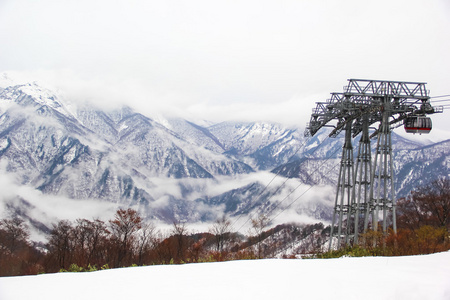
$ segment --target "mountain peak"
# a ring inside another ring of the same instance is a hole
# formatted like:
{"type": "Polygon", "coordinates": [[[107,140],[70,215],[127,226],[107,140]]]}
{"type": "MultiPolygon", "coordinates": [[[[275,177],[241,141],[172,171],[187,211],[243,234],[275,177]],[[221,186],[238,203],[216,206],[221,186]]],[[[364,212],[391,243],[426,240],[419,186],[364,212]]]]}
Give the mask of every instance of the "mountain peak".
{"type": "Polygon", "coordinates": [[[52,91],[39,85],[36,81],[31,83],[12,85],[8,86],[0,90],[0,99],[3,101],[8,101],[12,103],[16,103],[23,106],[30,106],[38,108],[46,107],[54,110],[68,117],[73,118],[73,114],[69,111],[59,99],[58,95],[52,91]]]}

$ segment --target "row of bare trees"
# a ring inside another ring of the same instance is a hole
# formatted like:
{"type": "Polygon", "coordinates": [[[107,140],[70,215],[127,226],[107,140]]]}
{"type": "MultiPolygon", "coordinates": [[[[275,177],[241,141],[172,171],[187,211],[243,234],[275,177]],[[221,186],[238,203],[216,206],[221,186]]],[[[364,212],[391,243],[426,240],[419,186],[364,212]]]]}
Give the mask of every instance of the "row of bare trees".
{"type": "Polygon", "coordinates": [[[224,217],[216,221],[208,233],[190,233],[185,223],[174,222],[170,231],[164,233],[156,228],[153,223],[144,221],[137,211],[132,209],[119,209],[111,220],[106,222],[99,219],[78,219],[74,222],[62,220],[54,224],[48,236],[48,242],[40,247],[42,251],[38,251],[35,246],[29,240],[29,231],[23,220],[17,218],[0,220],[0,276],[31,274],[42,272],[56,272],[62,269],[68,269],[74,264],[83,269],[104,267],[113,268],[134,265],[143,265],[188,262],[207,260],[226,260],[230,248],[238,249],[236,235],[231,233],[231,222],[224,217]]]}
{"type": "Polygon", "coordinates": [[[22,219],[5,219],[0,222],[0,276],[12,275],[35,274],[41,272],[56,272],[63,269],[68,270],[73,264],[81,269],[98,268],[114,268],[127,266],[206,261],[219,261],[246,258],[264,258],[269,253],[267,245],[262,246],[261,241],[270,234],[264,232],[268,218],[260,216],[252,221],[252,228],[248,234],[254,235],[248,238],[233,232],[232,223],[226,216],[222,217],[212,224],[208,232],[200,233],[191,233],[184,222],[173,222],[171,229],[165,232],[160,231],[150,222],[145,222],[136,210],[130,209],[118,209],[112,220],[106,221],[98,219],[77,219],[76,221],[62,220],[53,225],[49,233],[47,243],[41,246],[41,252],[28,240],[29,236],[28,229],[22,219]]]}
{"type": "Polygon", "coordinates": [[[66,269],[72,264],[82,267],[107,265],[113,268],[134,265],[154,264],[183,261],[188,258],[187,252],[193,244],[193,238],[189,238],[186,225],[182,223],[174,222],[171,232],[164,236],[152,223],[143,221],[138,212],[132,209],[119,209],[112,220],[105,222],[98,219],[93,220],[79,219],[73,225],[65,219],[56,224],[51,232],[47,247],[48,251],[47,260],[48,271],[56,271],[60,269],[66,269]]]}

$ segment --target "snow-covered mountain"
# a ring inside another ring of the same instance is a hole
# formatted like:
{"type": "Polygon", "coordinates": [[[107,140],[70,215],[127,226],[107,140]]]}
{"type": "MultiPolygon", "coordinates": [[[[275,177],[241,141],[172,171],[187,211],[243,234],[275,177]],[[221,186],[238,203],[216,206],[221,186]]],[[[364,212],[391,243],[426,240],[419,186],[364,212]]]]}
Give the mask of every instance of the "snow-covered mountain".
{"type": "MultiPolygon", "coordinates": [[[[102,110],[84,105],[75,107],[51,91],[34,83],[22,85],[10,85],[0,89],[0,170],[11,184],[1,188],[26,187],[40,193],[40,198],[53,197],[112,203],[117,205],[138,207],[147,217],[170,222],[177,220],[193,222],[213,220],[224,212],[234,216],[247,215],[260,212],[273,213],[288,206],[293,201],[297,202],[290,208],[294,213],[325,221],[329,219],[334,187],[336,182],[342,138],[328,138],[326,130],[309,139],[305,138],[301,129],[263,122],[246,123],[240,122],[226,122],[204,127],[183,119],[153,119],[139,113],[128,107],[114,110],[102,110]],[[310,184],[316,186],[300,201],[295,201],[310,184]]],[[[403,197],[414,187],[439,176],[449,176],[449,141],[428,145],[412,142],[393,133],[398,194],[403,197]]],[[[10,192],[2,196],[4,213],[14,212],[29,216],[32,209],[36,209],[40,200],[32,200],[28,193],[10,192]]]]}

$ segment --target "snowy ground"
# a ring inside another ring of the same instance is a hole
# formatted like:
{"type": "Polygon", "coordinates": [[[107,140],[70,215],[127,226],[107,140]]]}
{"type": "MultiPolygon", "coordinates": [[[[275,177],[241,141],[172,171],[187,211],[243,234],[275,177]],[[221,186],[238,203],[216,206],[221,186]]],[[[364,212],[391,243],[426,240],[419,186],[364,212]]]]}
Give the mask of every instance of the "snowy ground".
{"type": "Polygon", "coordinates": [[[8,277],[0,278],[0,300],[39,299],[150,299],[320,299],[450,299],[450,251],[431,255],[400,257],[378,257],[301,260],[257,260],[179,265],[170,265],[128,268],[84,273],[64,273],[17,277],[8,277]]]}

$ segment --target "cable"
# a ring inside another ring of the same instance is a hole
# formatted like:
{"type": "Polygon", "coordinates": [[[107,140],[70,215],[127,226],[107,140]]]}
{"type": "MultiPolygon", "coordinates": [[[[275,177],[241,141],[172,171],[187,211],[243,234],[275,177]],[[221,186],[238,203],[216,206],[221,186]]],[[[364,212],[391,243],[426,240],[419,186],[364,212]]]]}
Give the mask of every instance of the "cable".
{"type": "MultiPolygon", "coordinates": [[[[307,189],[299,196],[287,206],[279,212],[276,216],[269,220],[271,221],[268,222],[272,222],[275,219],[282,213],[286,210],[291,207],[291,205],[295,203],[297,201],[313,187],[315,186],[313,185],[312,185],[307,189]]],[[[327,161],[331,158],[331,156],[325,160],[320,166],[320,167],[315,170],[312,174],[320,168],[327,161]]],[[[335,169],[341,162],[339,162],[333,166],[328,172],[329,172],[335,169]]],[[[333,156],[339,149],[339,148],[332,154],[333,156]]],[[[286,199],[285,197],[280,203],[286,199]]]]}
{"type": "Polygon", "coordinates": [[[437,98],[450,97],[450,95],[441,95],[439,96],[434,96],[429,98],[437,98]]]}
{"type": "MultiPolygon", "coordinates": [[[[278,172],[275,175],[258,195],[256,197],[258,201],[260,197],[265,191],[268,187],[276,178],[280,173],[282,170],[282,168],[280,168],[278,172]]],[[[304,141],[291,157],[288,160],[285,164],[288,164],[306,144],[309,140],[309,136],[308,138],[304,140],[304,141]]],[[[243,214],[239,215],[237,219],[233,222],[231,226],[234,226],[237,222],[242,216],[242,215],[243,214]]],[[[249,221],[247,220],[244,224],[245,224],[249,221]]],[[[244,226],[242,226],[238,229],[240,229],[244,226]]]]}
{"type": "MultiPolygon", "coordinates": [[[[252,218],[255,214],[257,214],[260,209],[261,211],[261,205],[257,212],[251,213],[247,220],[239,227],[237,231],[241,230],[252,218]]],[[[265,202],[268,202],[276,193],[277,192],[281,189],[290,178],[288,177],[276,190],[265,202]]],[[[328,135],[314,150],[311,154],[312,155],[329,137],[328,135]]],[[[266,185],[266,186],[263,190],[258,196],[258,201],[259,199],[259,198],[266,189],[268,185],[266,185]]],[[[277,175],[281,172],[282,168],[280,168],[279,173],[278,171],[277,175]]],[[[302,147],[305,145],[306,141],[303,143],[302,147]]],[[[234,225],[237,221],[239,218],[232,224],[234,225]]],[[[271,182],[274,180],[276,176],[271,180],[271,182]]]]}
{"type": "Polygon", "coordinates": [[[440,100],[434,101],[433,99],[432,103],[447,102],[449,102],[450,100],[450,99],[443,99],[445,100],[440,100]]]}
{"type": "MultiPolygon", "coordinates": [[[[241,225],[237,231],[238,231],[244,227],[252,218],[255,214],[257,214],[261,209],[261,205],[257,212],[251,213],[247,220],[241,225]]],[[[283,187],[290,178],[288,177],[275,191],[266,201],[267,202],[283,187]]],[[[270,211],[267,215],[270,215],[277,206],[289,196],[300,186],[304,183],[300,183],[293,191],[280,202],[279,201],[275,208],[270,211]]],[[[324,142],[331,136],[327,136],[314,150],[310,155],[314,154],[315,150],[316,152],[324,142]]],[[[331,156],[335,154],[339,149],[338,147],[331,155],[331,156]]],[[[316,169],[310,174],[314,174],[318,169],[316,169]]],[[[302,163],[306,161],[305,159],[304,161],[300,163],[302,163]]],[[[329,158],[325,159],[328,160],[329,158]]]]}
{"type": "MultiPolygon", "coordinates": [[[[271,222],[276,219],[276,218],[293,204],[311,189],[314,185],[311,185],[311,186],[287,206],[279,212],[276,216],[272,218],[269,222],[271,222]]],[[[333,157],[340,148],[336,148],[333,153],[320,164],[311,174],[311,175],[315,173],[329,160],[333,157]]],[[[282,200],[277,203],[277,205],[268,213],[270,214],[285,200],[296,190],[302,185],[303,185],[303,181],[287,196],[282,200]]],[[[330,172],[340,164],[340,162],[339,162],[333,166],[328,172],[330,172]]]]}
{"type": "MultiPolygon", "coordinates": [[[[312,185],[286,207],[280,211],[277,215],[268,221],[267,224],[269,224],[275,219],[282,213],[286,210],[291,207],[291,205],[297,201],[313,187],[315,186],[313,185],[312,185]]],[[[277,205],[266,215],[269,215],[285,200],[299,187],[304,183],[302,182],[282,200],[277,203],[277,205]]],[[[332,154],[323,161],[321,165],[314,170],[311,174],[311,175],[315,173],[317,171],[332,157],[333,157],[340,148],[337,148],[332,154]]],[[[330,172],[331,171],[342,162],[339,162],[333,166],[329,171],[330,172]]],[[[238,231],[243,227],[244,226],[241,226],[238,231]]],[[[260,240],[257,244],[261,242],[260,240]]]]}

